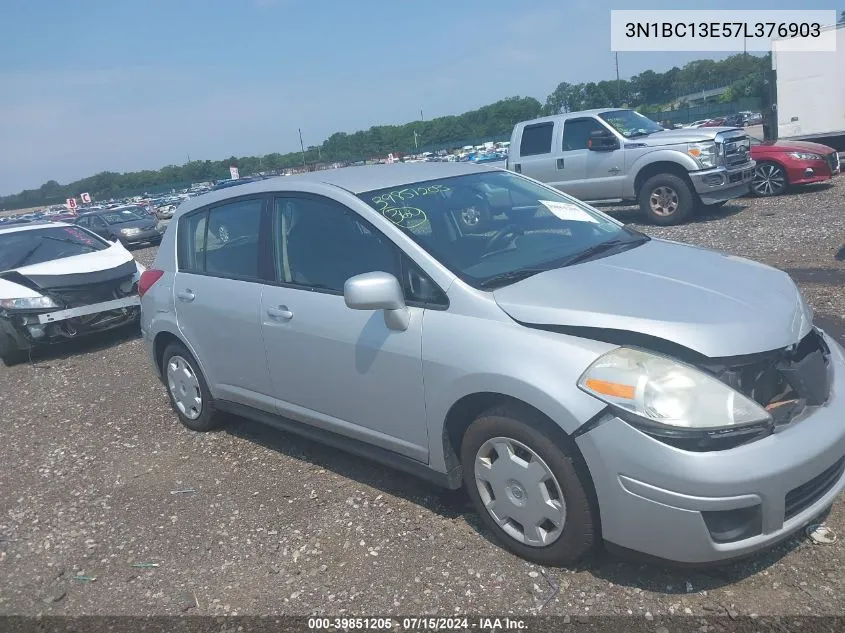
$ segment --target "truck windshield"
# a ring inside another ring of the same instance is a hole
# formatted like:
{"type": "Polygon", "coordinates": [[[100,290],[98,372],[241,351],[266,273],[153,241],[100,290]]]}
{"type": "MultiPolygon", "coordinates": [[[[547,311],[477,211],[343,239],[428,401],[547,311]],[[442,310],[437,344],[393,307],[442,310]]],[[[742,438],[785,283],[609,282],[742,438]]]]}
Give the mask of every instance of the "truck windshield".
{"type": "Polygon", "coordinates": [[[619,110],[602,113],[598,116],[605,121],[621,134],[627,138],[631,138],[639,136],[643,136],[663,130],[663,127],[637,112],[630,110],[619,110]]]}
{"type": "Polygon", "coordinates": [[[506,171],[490,171],[436,180],[419,182],[363,193],[359,197],[467,283],[478,288],[489,289],[517,281],[528,276],[636,246],[648,238],[579,201],[555,190],[506,171]]]}

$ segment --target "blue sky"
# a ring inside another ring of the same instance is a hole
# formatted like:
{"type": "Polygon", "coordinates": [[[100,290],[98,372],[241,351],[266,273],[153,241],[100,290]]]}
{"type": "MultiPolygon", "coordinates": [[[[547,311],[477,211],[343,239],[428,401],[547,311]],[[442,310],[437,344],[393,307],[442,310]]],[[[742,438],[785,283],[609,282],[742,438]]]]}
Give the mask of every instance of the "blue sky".
{"type": "MultiPolygon", "coordinates": [[[[7,0],[0,27],[0,195],[36,187],[51,178],[64,183],[105,170],[126,171],[180,164],[190,159],[211,159],[297,150],[299,126],[306,144],[317,144],[335,131],[355,131],[375,124],[404,122],[418,117],[421,108],[426,118],[459,113],[508,96],[533,96],[543,101],[560,81],[578,82],[613,78],[615,72],[609,32],[610,8],[701,8],[700,3],[681,0],[642,0],[635,5],[619,0],[433,0],[412,2],[357,0],[7,0]]],[[[648,68],[663,70],[706,55],[693,53],[624,53],[620,55],[620,72],[624,78],[648,68]]],[[[799,9],[794,0],[745,0],[708,4],[708,8],[799,9]]],[[[803,0],[801,9],[831,9],[830,3],[803,0]]]]}

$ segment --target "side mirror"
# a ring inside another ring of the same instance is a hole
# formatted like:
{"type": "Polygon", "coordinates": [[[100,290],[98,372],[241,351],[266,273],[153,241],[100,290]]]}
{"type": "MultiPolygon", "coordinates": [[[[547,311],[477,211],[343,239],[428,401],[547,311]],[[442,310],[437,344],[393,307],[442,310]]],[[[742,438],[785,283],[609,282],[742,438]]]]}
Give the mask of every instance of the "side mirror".
{"type": "Polygon", "coordinates": [[[398,280],[394,276],[384,272],[371,272],[355,276],[347,280],[344,285],[344,299],[347,307],[357,310],[383,310],[385,323],[387,327],[394,330],[403,331],[407,330],[410,322],[410,313],[405,303],[403,292],[398,280]]]}
{"type": "Polygon", "coordinates": [[[611,151],[621,148],[618,139],[610,132],[606,130],[593,130],[590,134],[587,145],[589,150],[596,151],[611,151]]]}

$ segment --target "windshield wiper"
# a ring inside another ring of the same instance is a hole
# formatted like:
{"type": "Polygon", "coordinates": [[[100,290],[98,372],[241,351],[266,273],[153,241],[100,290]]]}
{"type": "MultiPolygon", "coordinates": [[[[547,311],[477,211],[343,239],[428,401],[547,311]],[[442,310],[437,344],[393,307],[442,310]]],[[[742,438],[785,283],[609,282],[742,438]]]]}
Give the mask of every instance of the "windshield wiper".
{"type": "Polygon", "coordinates": [[[653,131],[639,130],[635,130],[628,135],[628,138],[635,138],[649,135],[655,132],[657,130],[653,131]]]}
{"type": "Polygon", "coordinates": [[[29,250],[20,258],[13,265],[9,266],[9,269],[14,269],[19,267],[25,263],[41,246],[44,242],[39,242],[29,250]]]}
{"type": "Polygon", "coordinates": [[[638,236],[625,239],[617,238],[598,243],[572,256],[564,261],[562,266],[567,266],[588,260],[602,253],[624,247],[632,247],[646,242],[649,238],[645,236],[641,237],[638,236]]]}
{"type": "Polygon", "coordinates": [[[506,272],[490,277],[479,283],[479,287],[484,288],[488,288],[499,285],[504,285],[525,279],[532,276],[543,272],[547,272],[548,269],[542,268],[526,268],[506,272]]]}

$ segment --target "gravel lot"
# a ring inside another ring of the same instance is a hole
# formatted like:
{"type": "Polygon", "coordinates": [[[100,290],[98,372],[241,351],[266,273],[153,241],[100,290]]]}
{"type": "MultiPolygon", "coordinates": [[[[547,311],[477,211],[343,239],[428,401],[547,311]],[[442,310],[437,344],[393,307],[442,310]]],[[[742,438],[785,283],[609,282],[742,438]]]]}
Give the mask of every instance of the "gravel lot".
{"type": "MultiPolygon", "coordinates": [[[[843,539],[831,545],[814,544],[802,536],[744,563],[707,571],[669,570],[623,560],[602,552],[578,569],[542,569],[510,555],[488,539],[462,493],[446,493],[388,469],[243,420],[234,420],[224,432],[200,435],[183,429],[170,410],[164,390],[153,376],[137,333],[120,331],[98,340],[81,341],[29,364],[0,369],[0,400],[4,437],[0,452],[0,614],[408,614],[494,613],[688,615],[706,618],[728,614],[832,614],[845,612],[843,539]]],[[[845,240],[845,176],[833,183],[771,200],[741,200],[691,224],[669,228],[642,227],[652,235],[717,248],[777,266],[793,274],[822,321],[845,343],[845,264],[834,258],[845,240]]],[[[839,501],[825,521],[845,538],[845,505],[839,501]]],[[[152,263],[154,248],[135,251],[144,264],[152,263]]],[[[618,217],[639,223],[633,211],[619,210],[618,217]]]]}

